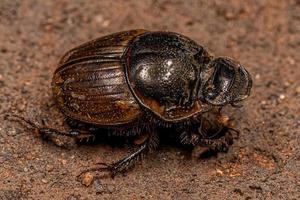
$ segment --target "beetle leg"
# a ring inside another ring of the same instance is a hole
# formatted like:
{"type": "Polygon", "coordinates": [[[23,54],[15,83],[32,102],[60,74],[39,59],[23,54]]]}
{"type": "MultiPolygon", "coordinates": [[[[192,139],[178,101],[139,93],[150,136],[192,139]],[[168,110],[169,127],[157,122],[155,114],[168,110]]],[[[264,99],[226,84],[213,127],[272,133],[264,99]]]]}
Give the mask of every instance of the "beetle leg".
{"type": "Polygon", "coordinates": [[[61,142],[56,139],[60,136],[64,136],[71,137],[76,139],[80,142],[87,141],[85,142],[93,141],[95,140],[95,136],[86,131],[81,130],[77,129],[72,129],[68,131],[65,131],[65,132],[50,128],[46,128],[42,127],[36,123],[24,118],[24,117],[16,115],[10,115],[8,116],[7,116],[10,120],[15,121],[24,125],[25,124],[29,130],[33,130],[38,132],[38,133],[43,139],[52,141],[52,142],[58,146],[62,146],[61,142]]]}
{"type": "Polygon", "coordinates": [[[192,125],[187,129],[185,128],[181,134],[180,135],[180,139],[182,144],[186,145],[190,145],[195,146],[200,143],[200,139],[204,138],[208,139],[212,139],[216,137],[219,134],[220,130],[213,127],[211,123],[206,118],[202,117],[196,124],[192,125]],[[218,131],[216,131],[211,129],[215,129],[218,131]]]}
{"type": "Polygon", "coordinates": [[[202,146],[208,147],[208,150],[216,152],[227,152],[228,150],[229,145],[232,144],[233,140],[233,135],[232,137],[231,129],[229,123],[229,117],[225,115],[218,114],[215,121],[210,121],[204,118],[203,119],[198,130],[202,137],[198,143],[202,146]]]}
{"type": "Polygon", "coordinates": [[[180,137],[180,142],[184,145],[190,145],[195,146],[199,143],[200,135],[198,134],[194,134],[196,133],[190,132],[185,131],[181,133],[179,137],[180,137]]]}
{"type": "Polygon", "coordinates": [[[106,171],[109,172],[112,178],[117,174],[119,173],[127,170],[133,166],[139,160],[146,154],[150,151],[154,150],[157,147],[158,143],[158,136],[156,133],[152,133],[148,135],[148,137],[143,144],[141,144],[138,150],[118,161],[111,164],[101,163],[103,162],[97,163],[98,166],[86,169],[79,174],[78,177],[81,177],[84,173],[91,172],[97,172],[97,173],[106,171]]]}
{"type": "Polygon", "coordinates": [[[233,142],[233,137],[231,131],[226,131],[223,136],[219,137],[221,138],[211,139],[201,138],[199,142],[199,145],[207,148],[207,151],[218,152],[227,152],[228,150],[229,144],[230,146],[233,142]]]}
{"type": "Polygon", "coordinates": [[[147,144],[143,144],[138,150],[124,158],[116,162],[109,164],[100,162],[96,164],[99,165],[82,171],[78,176],[79,177],[85,173],[90,172],[97,172],[97,174],[100,172],[105,172],[105,171],[109,172],[111,177],[113,178],[117,173],[124,171],[128,169],[132,166],[142,157],[145,152],[147,148],[147,144]]]}
{"type": "Polygon", "coordinates": [[[238,134],[240,132],[233,128],[229,122],[229,118],[227,116],[219,115],[215,121],[211,121],[203,117],[201,119],[200,123],[196,127],[194,126],[190,127],[190,129],[180,134],[181,144],[190,145],[197,148],[193,149],[196,150],[198,155],[204,155],[208,152],[227,152],[229,145],[233,144],[234,134],[235,132],[237,136],[238,134]]]}
{"type": "Polygon", "coordinates": [[[219,137],[211,139],[207,138],[200,138],[199,141],[199,146],[204,148],[198,153],[198,156],[200,156],[204,155],[209,152],[215,153],[220,152],[227,152],[229,148],[229,146],[233,144],[234,134],[233,134],[234,132],[237,136],[239,133],[240,132],[232,128],[224,126],[220,131],[219,129],[219,137]]]}
{"type": "MultiPolygon", "coordinates": [[[[88,132],[81,130],[71,129],[73,130],[65,131],[65,132],[54,129],[48,128],[40,128],[39,127],[38,132],[44,140],[49,140],[57,144],[57,137],[61,136],[65,136],[74,138],[80,142],[84,142],[94,141],[95,139],[95,135],[91,134],[88,132]]],[[[57,145],[60,146],[62,145],[57,145]]]]}

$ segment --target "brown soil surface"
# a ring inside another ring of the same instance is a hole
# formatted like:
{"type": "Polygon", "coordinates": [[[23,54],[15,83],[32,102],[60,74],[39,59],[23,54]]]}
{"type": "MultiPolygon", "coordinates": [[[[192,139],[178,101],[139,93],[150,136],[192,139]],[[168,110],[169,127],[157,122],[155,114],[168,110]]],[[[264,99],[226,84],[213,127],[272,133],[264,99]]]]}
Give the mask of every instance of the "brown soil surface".
{"type": "Polygon", "coordinates": [[[266,0],[196,1],[149,0],[145,1],[123,0],[108,1],[89,0],[20,1],[0,0],[0,166],[0,199],[178,199],[300,199],[300,59],[300,2],[296,0],[266,0]],[[3,115],[13,112],[38,121],[44,117],[52,127],[64,128],[62,115],[52,106],[50,84],[58,59],[67,50],[88,40],[114,32],[137,28],[143,28],[151,30],[167,30],[181,33],[193,39],[215,54],[232,57],[240,61],[252,74],[254,83],[252,95],[241,109],[227,109],[233,115],[241,133],[240,137],[231,147],[228,153],[221,153],[216,156],[204,159],[189,158],[182,149],[175,145],[165,143],[161,145],[157,152],[149,156],[124,176],[120,175],[112,179],[108,178],[94,181],[88,188],[75,179],[80,170],[98,161],[112,162],[127,154],[130,149],[101,143],[92,145],[84,145],[61,148],[43,140],[19,124],[5,120],[3,115]]]}

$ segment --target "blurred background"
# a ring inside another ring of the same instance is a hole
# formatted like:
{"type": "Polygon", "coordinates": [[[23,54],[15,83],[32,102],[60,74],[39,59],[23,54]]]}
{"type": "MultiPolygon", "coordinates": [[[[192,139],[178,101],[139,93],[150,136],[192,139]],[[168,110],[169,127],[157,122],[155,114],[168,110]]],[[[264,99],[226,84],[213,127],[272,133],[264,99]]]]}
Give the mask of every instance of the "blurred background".
{"type": "Polygon", "coordinates": [[[147,0],[143,1],[131,0],[106,0],[49,0],[45,1],[29,0],[24,1],[8,0],[0,0],[0,178],[0,199],[66,199],[70,200],[93,199],[252,199],[300,199],[300,149],[300,69],[299,65],[300,39],[300,2],[296,0],[231,0],[227,1],[215,0],[147,0]],[[232,145],[228,153],[205,159],[187,158],[180,148],[169,145],[162,145],[157,153],[150,156],[124,176],[118,176],[114,179],[96,180],[87,188],[75,179],[80,170],[98,161],[111,162],[127,154],[128,148],[115,148],[105,144],[87,145],[70,148],[61,148],[44,141],[18,124],[4,120],[4,115],[13,112],[32,119],[47,118],[47,123],[55,127],[63,127],[62,116],[52,105],[50,84],[57,62],[64,52],[84,42],[111,33],[136,28],[173,31],[187,36],[202,45],[215,55],[232,57],[244,65],[253,76],[254,84],[251,97],[245,103],[244,108],[227,110],[235,119],[238,128],[241,132],[240,138],[232,145]]]}

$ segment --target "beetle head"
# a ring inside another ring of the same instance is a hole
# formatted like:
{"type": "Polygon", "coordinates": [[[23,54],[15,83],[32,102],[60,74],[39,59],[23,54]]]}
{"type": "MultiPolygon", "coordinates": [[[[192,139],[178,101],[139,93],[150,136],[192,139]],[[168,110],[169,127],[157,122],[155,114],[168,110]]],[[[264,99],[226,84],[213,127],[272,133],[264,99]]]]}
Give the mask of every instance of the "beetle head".
{"type": "Polygon", "coordinates": [[[250,95],[250,91],[252,86],[252,80],[250,75],[243,66],[229,58],[220,57],[212,60],[209,64],[208,70],[204,70],[202,75],[204,78],[204,84],[202,87],[200,96],[201,100],[210,104],[220,106],[228,104],[234,105],[239,102],[245,99],[250,95]]]}

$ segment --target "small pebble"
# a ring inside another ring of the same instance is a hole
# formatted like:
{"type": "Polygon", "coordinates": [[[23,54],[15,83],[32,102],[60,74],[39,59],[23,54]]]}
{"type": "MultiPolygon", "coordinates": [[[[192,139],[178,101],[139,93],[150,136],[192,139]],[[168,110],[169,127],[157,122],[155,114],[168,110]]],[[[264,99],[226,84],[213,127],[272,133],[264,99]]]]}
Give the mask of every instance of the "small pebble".
{"type": "Polygon", "coordinates": [[[285,99],[285,95],[283,94],[282,94],[278,97],[282,100],[285,99]]]}
{"type": "Polygon", "coordinates": [[[76,195],[72,195],[66,198],[68,199],[65,200],[80,200],[80,195],[74,196],[76,195]]]}
{"type": "Polygon", "coordinates": [[[105,27],[109,26],[110,22],[109,20],[105,20],[102,24],[103,27],[105,27]]]}
{"type": "Polygon", "coordinates": [[[219,170],[221,169],[216,169],[217,175],[222,176],[224,175],[223,171],[219,170]]]}
{"type": "Polygon", "coordinates": [[[292,84],[289,82],[284,82],[284,86],[287,87],[288,87],[292,84]]]}
{"type": "Polygon", "coordinates": [[[49,172],[53,171],[54,167],[51,165],[46,165],[46,170],[49,172]]]}
{"type": "Polygon", "coordinates": [[[101,194],[105,192],[105,188],[99,180],[95,180],[93,184],[96,192],[96,194],[101,194]]]}
{"type": "Polygon", "coordinates": [[[296,62],[295,59],[291,58],[293,57],[288,57],[287,60],[288,61],[290,65],[295,65],[296,62]]]}
{"type": "Polygon", "coordinates": [[[112,185],[107,185],[107,192],[109,193],[113,193],[115,189],[116,188],[112,185]]]}
{"type": "Polygon", "coordinates": [[[41,179],[42,182],[46,184],[47,183],[49,182],[45,179],[41,179]]]}
{"type": "Polygon", "coordinates": [[[94,18],[94,20],[98,23],[103,23],[104,19],[105,18],[101,15],[96,15],[94,18]]]}
{"type": "Polygon", "coordinates": [[[63,159],[61,161],[62,165],[66,165],[67,164],[67,160],[63,159]]]}
{"type": "Polygon", "coordinates": [[[24,172],[28,172],[28,168],[26,166],[24,169],[24,172]]]}
{"type": "Polygon", "coordinates": [[[34,157],[30,154],[26,154],[25,158],[28,160],[32,160],[33,158],[34,157]]]}
{"type": "Polygon", "coordinates": [[[92,182],[94,177],[91,173],[87,172],[89,173],[84,174],[84,176],[82,180],[82,184],[88,187],[90,185],[91,185],[92,182]]]}
{"type": "Polygon", "coordinates": [[[300,87],[299,85],[296,89],[296,93],[299,94],[300,94],[300,87]]]}
{"type": "Polygon", "coordinates": [[[227,11],[225,14],[225,18],[229,20],[234,19],[235,16],[233,12],[227,11]]]}

